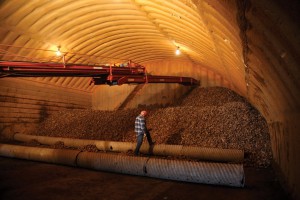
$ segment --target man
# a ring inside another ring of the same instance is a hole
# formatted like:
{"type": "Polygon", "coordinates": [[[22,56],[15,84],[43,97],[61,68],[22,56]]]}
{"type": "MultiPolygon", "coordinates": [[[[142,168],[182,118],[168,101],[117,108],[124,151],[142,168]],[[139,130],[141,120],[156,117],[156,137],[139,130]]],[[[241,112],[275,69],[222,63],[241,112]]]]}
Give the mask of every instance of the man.
{"type": "Polygon", "coordinates": [[[147,138],[147,140],[150,146],[154,144],[154,142],[152,142],[152,139],[146,125],[145,116],[147,115],[147,111],[143,110],[136,118],[135,123],[135,130],[137,137],[137,143],[136,148],[134,152],[134,153],[137,157],[139,154],[140,148],[143,142],[143,138],[145,134],[147,138]]]}

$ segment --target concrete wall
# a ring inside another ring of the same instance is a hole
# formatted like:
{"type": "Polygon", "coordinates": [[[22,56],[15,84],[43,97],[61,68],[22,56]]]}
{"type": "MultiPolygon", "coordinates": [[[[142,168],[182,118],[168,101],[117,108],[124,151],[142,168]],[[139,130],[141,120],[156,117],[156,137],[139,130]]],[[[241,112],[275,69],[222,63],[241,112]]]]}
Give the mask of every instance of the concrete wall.
{"type": "Polygon", "coordinates": [[[24,78],[0,78],[0,128],[1,134],[11,137],[10,136],[17,132],[21,133],[35,129],[36,125],[52,114],[52,113],[66,109],[82,109],[91,108],[91,93],[60,87],[49,83],[36,81],[33,77],[28,79],[24,78]]]}
{"type": "Polygon", "coordinates": [[[153,75],[160,75],[179,76],[183,76],[192,77],[200,81],[200,86],[202,87],[221,86],[226,87],[232,89],[232,85],[224,78],[219,74],[212,70],[204,67],[200,65],[194,64],[193,62],[187,61],[180,61],[175,59],[172,59],[168,60],[164,60],[153,62],[148,62],[144,64],[146,66],[148,73],[152,74],[153,75]]]}
{"type": "Polygon", "coordinates": [[[98,85],[96,86],[92,95],[92,108],[95,110],[114,110],[118,109],[125,100],[129,94],[133,91],[136,86],[137,85],[129,85],[125,84],[120,86],[116,85],[112,86],[106,85],[98,85]]]}

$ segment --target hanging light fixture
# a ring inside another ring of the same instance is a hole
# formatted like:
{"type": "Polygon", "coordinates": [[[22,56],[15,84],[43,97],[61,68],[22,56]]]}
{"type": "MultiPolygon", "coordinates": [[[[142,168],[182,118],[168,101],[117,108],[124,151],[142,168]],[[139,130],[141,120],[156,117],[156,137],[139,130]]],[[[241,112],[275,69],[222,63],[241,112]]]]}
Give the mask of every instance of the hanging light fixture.
{"type": "Polygon", "coordinates": [[[65,56],[60,50],[60,45],[59,47],[58,45],[57,50],[55,53],[58,58],[58,59],[62,58],[62,62],[65,69],[66,68],[65,57],[65,56]]]}
{"type": "Polygon", "coordinates": [[[58,46],[58,48],[56,52],[56,56],[60,57],[62,54],[60,50],[60,46],[58,46]]]}
{"type": "Polygon", "coordinates": [[[179,48],[181,47],[177,46],[177,48],[175,52],[176,55],[180,55],[181,52],[179,48]]]}

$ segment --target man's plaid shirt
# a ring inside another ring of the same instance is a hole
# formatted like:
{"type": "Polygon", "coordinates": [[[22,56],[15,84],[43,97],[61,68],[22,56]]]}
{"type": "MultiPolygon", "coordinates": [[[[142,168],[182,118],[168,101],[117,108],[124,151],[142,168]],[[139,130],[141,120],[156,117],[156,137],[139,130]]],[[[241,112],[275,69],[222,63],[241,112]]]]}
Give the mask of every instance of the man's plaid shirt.
{"type": "Polygon", "coordinates": [[[147,129],[146,130],[146,125],[145,118],[143,116],[139,115],[140,116],[136,117],[135,124],[135,131],[137,135],[137,136],[142,135],[145,133],[147,129]]]}

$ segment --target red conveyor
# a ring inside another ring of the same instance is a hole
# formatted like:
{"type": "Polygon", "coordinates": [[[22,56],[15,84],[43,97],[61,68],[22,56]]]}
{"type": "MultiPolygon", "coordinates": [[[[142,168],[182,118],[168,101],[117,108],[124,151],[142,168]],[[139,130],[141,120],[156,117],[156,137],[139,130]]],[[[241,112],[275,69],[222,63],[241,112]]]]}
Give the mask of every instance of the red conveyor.
{"type": "Polygon", "coordinates": [[[92,66],[90,65],[84,65],[66,64],[64,65],[60,63],[44,63],[22,62],[16,62],[0,61],[0,73],[1,77],[91,77],[93,78],[91,82],[96,85],[103,84],[114,85],[118,85],[135,83],[139,84],[144,83],[177,83],[185,85],[199,85],[199,81],[189,77],[168,76],[148,75],[146,72],[145,67],[139,65],[134,67],[120,67],[101,65],[92,66]]]}

